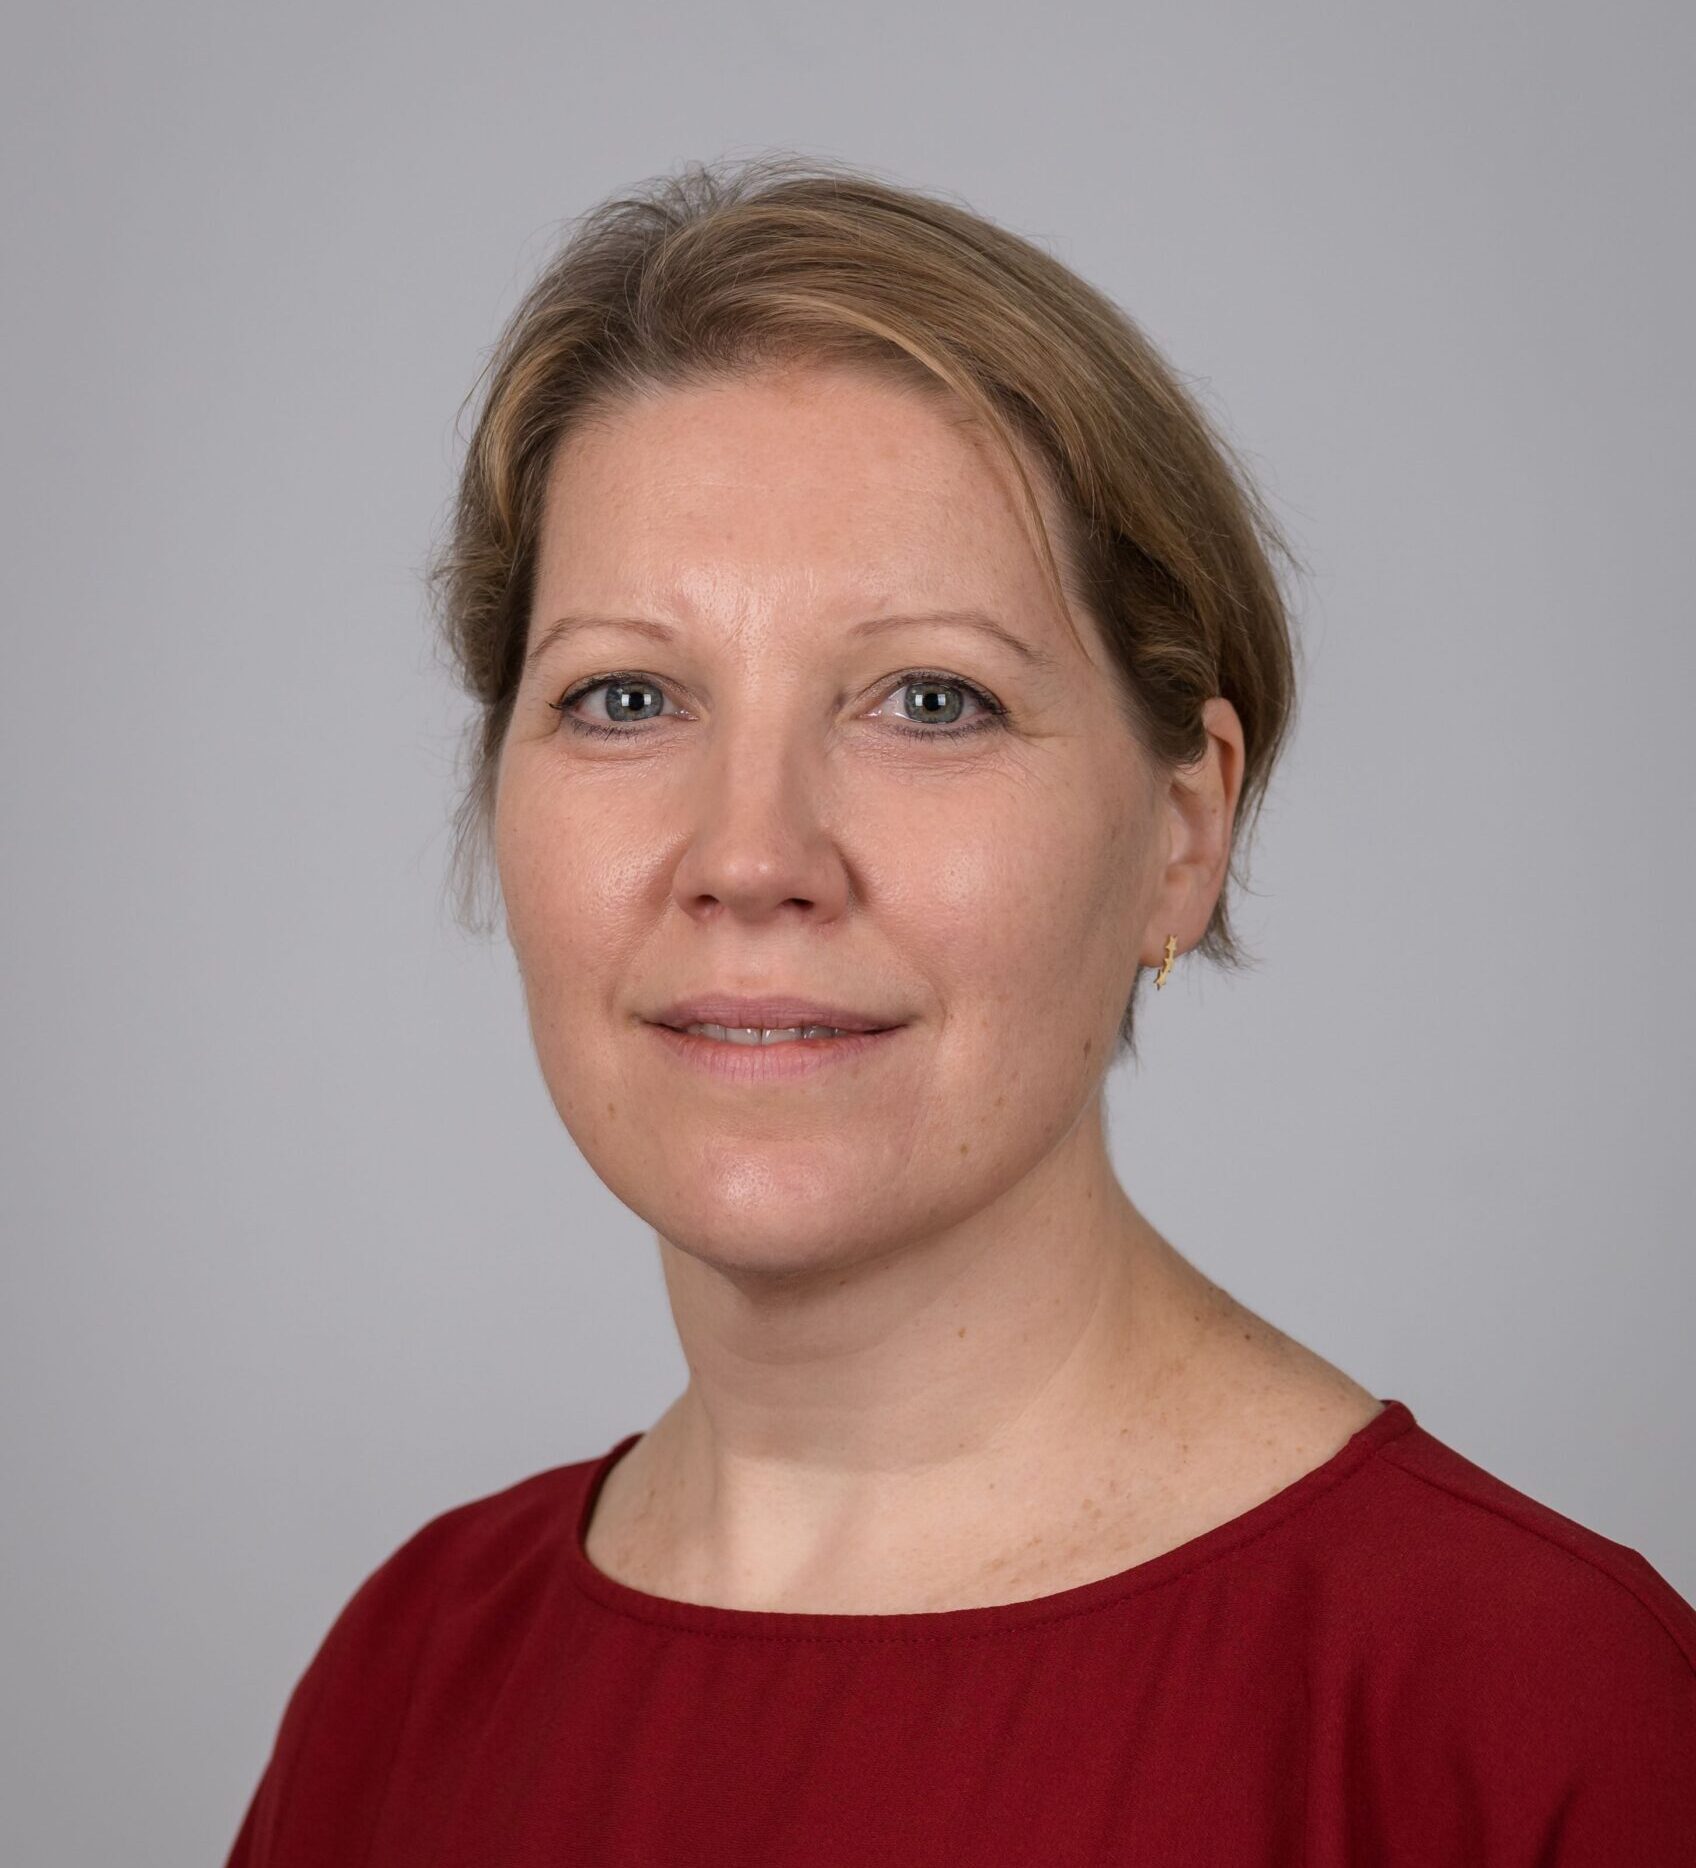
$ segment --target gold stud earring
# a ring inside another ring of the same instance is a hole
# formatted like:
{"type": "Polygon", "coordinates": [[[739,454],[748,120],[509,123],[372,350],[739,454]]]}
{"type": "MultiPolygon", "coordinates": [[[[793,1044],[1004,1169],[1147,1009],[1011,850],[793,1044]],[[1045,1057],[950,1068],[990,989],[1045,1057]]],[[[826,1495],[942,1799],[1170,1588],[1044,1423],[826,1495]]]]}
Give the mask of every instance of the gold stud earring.
{"type": "Polygon", "coordinates": [[[1168,936],[1165,946],[1164,959],[1153,983],[1157,989],[1163,986],[1172,966],[1176,948],[1176,936],[1168,936]]]}

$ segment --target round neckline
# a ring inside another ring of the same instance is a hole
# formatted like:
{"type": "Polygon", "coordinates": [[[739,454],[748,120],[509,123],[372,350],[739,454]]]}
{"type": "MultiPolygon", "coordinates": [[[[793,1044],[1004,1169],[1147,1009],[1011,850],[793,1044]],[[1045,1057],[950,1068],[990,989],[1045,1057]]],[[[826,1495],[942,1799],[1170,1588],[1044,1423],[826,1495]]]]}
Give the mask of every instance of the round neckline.
{"type": "Polygon", "coordinates": [[[697,1634],[772,1640],[838,1641],[867,1644],[890,1641],[922,1641],[993,1635],[1099,1610],[1159,1587],[1254,1540],[1333,1489],[1388,1442],[1418,1427],[1411,1409],[1401,1399],[1378,1397],[1382,1408],[1326,1460],[1258,1504],[1176,1546],[1114,1574],[1043,1595],[1001,1604],[891,1613],[754,1610],[688,1602],[645,1592],[603,1573],[589,1558],[585,1541],[596,1501],[613,1466],[644,1436],[639,1430],[583,1466],[566,1550],[566,1567],[577,1589],[606,1608],[629,1619],[697,1634]]]}

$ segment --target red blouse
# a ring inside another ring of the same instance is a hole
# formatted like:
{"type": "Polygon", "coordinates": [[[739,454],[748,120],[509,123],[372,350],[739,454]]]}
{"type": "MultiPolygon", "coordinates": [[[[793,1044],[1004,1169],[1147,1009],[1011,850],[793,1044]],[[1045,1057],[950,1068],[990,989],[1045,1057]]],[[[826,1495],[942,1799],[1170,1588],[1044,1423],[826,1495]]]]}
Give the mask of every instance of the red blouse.
{"type": "Polygon", "coordinates": [[[553,1468],[435,1517],[381,1564],[348,1601],[294,1689],[228,1868],[706,1868],[1149,1864],[1149,1868],[1484,1864],[1491,1868],[1692,1868],[1696,1863],[1696,1612],[1643,1557],[1516,1491],[1428,1434],[1394,1398],[1325,1463],[1238,1517],[1122,1573],[1009,1605],[894,1614],[759,1612],[676,1602],[618,1583],[592,1566],[583,1541],[597,1487],[637,1433],[598,1457],[553,1468]]]}

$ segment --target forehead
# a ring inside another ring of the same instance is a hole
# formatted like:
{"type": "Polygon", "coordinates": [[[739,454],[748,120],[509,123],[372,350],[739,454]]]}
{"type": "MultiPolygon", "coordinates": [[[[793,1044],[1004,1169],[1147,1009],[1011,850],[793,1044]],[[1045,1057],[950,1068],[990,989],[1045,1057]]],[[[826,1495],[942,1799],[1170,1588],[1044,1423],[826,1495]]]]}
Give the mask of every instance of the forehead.
{"type": "MultiPolygon", "coordinates": [[[[1012,468],[956,398],[848,366],[803,366],[685,387],[658,389],[616,404],[575,429],[562,445],[550,474],[538,564],[538,597],[609,604],[674,591],[687,603],[758,604],[764,601],[984,603],[1050,606],[1035,543],[1025,527],[1012,468]]],[[[1039,495],[1052,522],[1053,509],[1039,479],[1039,495]]]]}

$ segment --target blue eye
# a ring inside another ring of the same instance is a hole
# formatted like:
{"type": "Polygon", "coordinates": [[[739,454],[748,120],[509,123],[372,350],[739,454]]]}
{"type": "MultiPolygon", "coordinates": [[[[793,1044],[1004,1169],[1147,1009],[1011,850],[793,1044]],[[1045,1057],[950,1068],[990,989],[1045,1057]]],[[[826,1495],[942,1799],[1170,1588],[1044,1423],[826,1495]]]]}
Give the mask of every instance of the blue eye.
{"type": "Polygon", "coordinates": [[[959,705],[945,701],[940,705],[922,705],[915,711],[909,706],[905,719],[915,721],[938,720],[940,725],[924,726],[895,723],[895,730],[913,738],[956,738],[999,723],[1006,710],[984,690],[961,678],[933,671],[915,671],[903,675],[891,692],[898,695],[903,689],[929,690],[932,694],[951,691],[968,696],[983,710],[978,717],[968,719],[964,725],[955,725],[961,711],[959,705]]]}
{"type": "MultiPolygon", "coordinates": [[[[641,697],[636,705],[648,709],[635,716],[637,720],[655,717],[663,710],[664,696],[658,686],[648,677],[640,675],[614,675],[579,684],[560,699],[550,704],[572,728],[578,731],[605,737],[626,737],[623,727],[585,721],[566,711],[577,700],[599,688],[610,689],[609,704],[618,696],[636,694],[641,697]]],[[[613,714],[614,719],[625,718],[619,714],[613,714]]]]}
{"type": "MultiPolygon", "coordinates": [[[[632,737],[645,721],[664,717],[665,692],[651,677],[638,673],[623,673],[588,679],[549,704],[574,731],[605,738],[632,737]],[[606,723],[584,719],[569,711],[581,698],[606,688],[611,718],[606,723]]],[[[981,709],[979,715],[959,725],[960,705],[945,698],[939,704],[921,702],[916,710],[908,707],[904,720],[891,722],[895,731],[914,739],[953,739],[1000,724],[1007,710],[982,688],[962,678],[932,670],[912,670],[900,675],[886,692],[886,699],[907,689],[967,695],[981,709]],[[916,724],[927,719],[939,724],[916,724]]]]}

